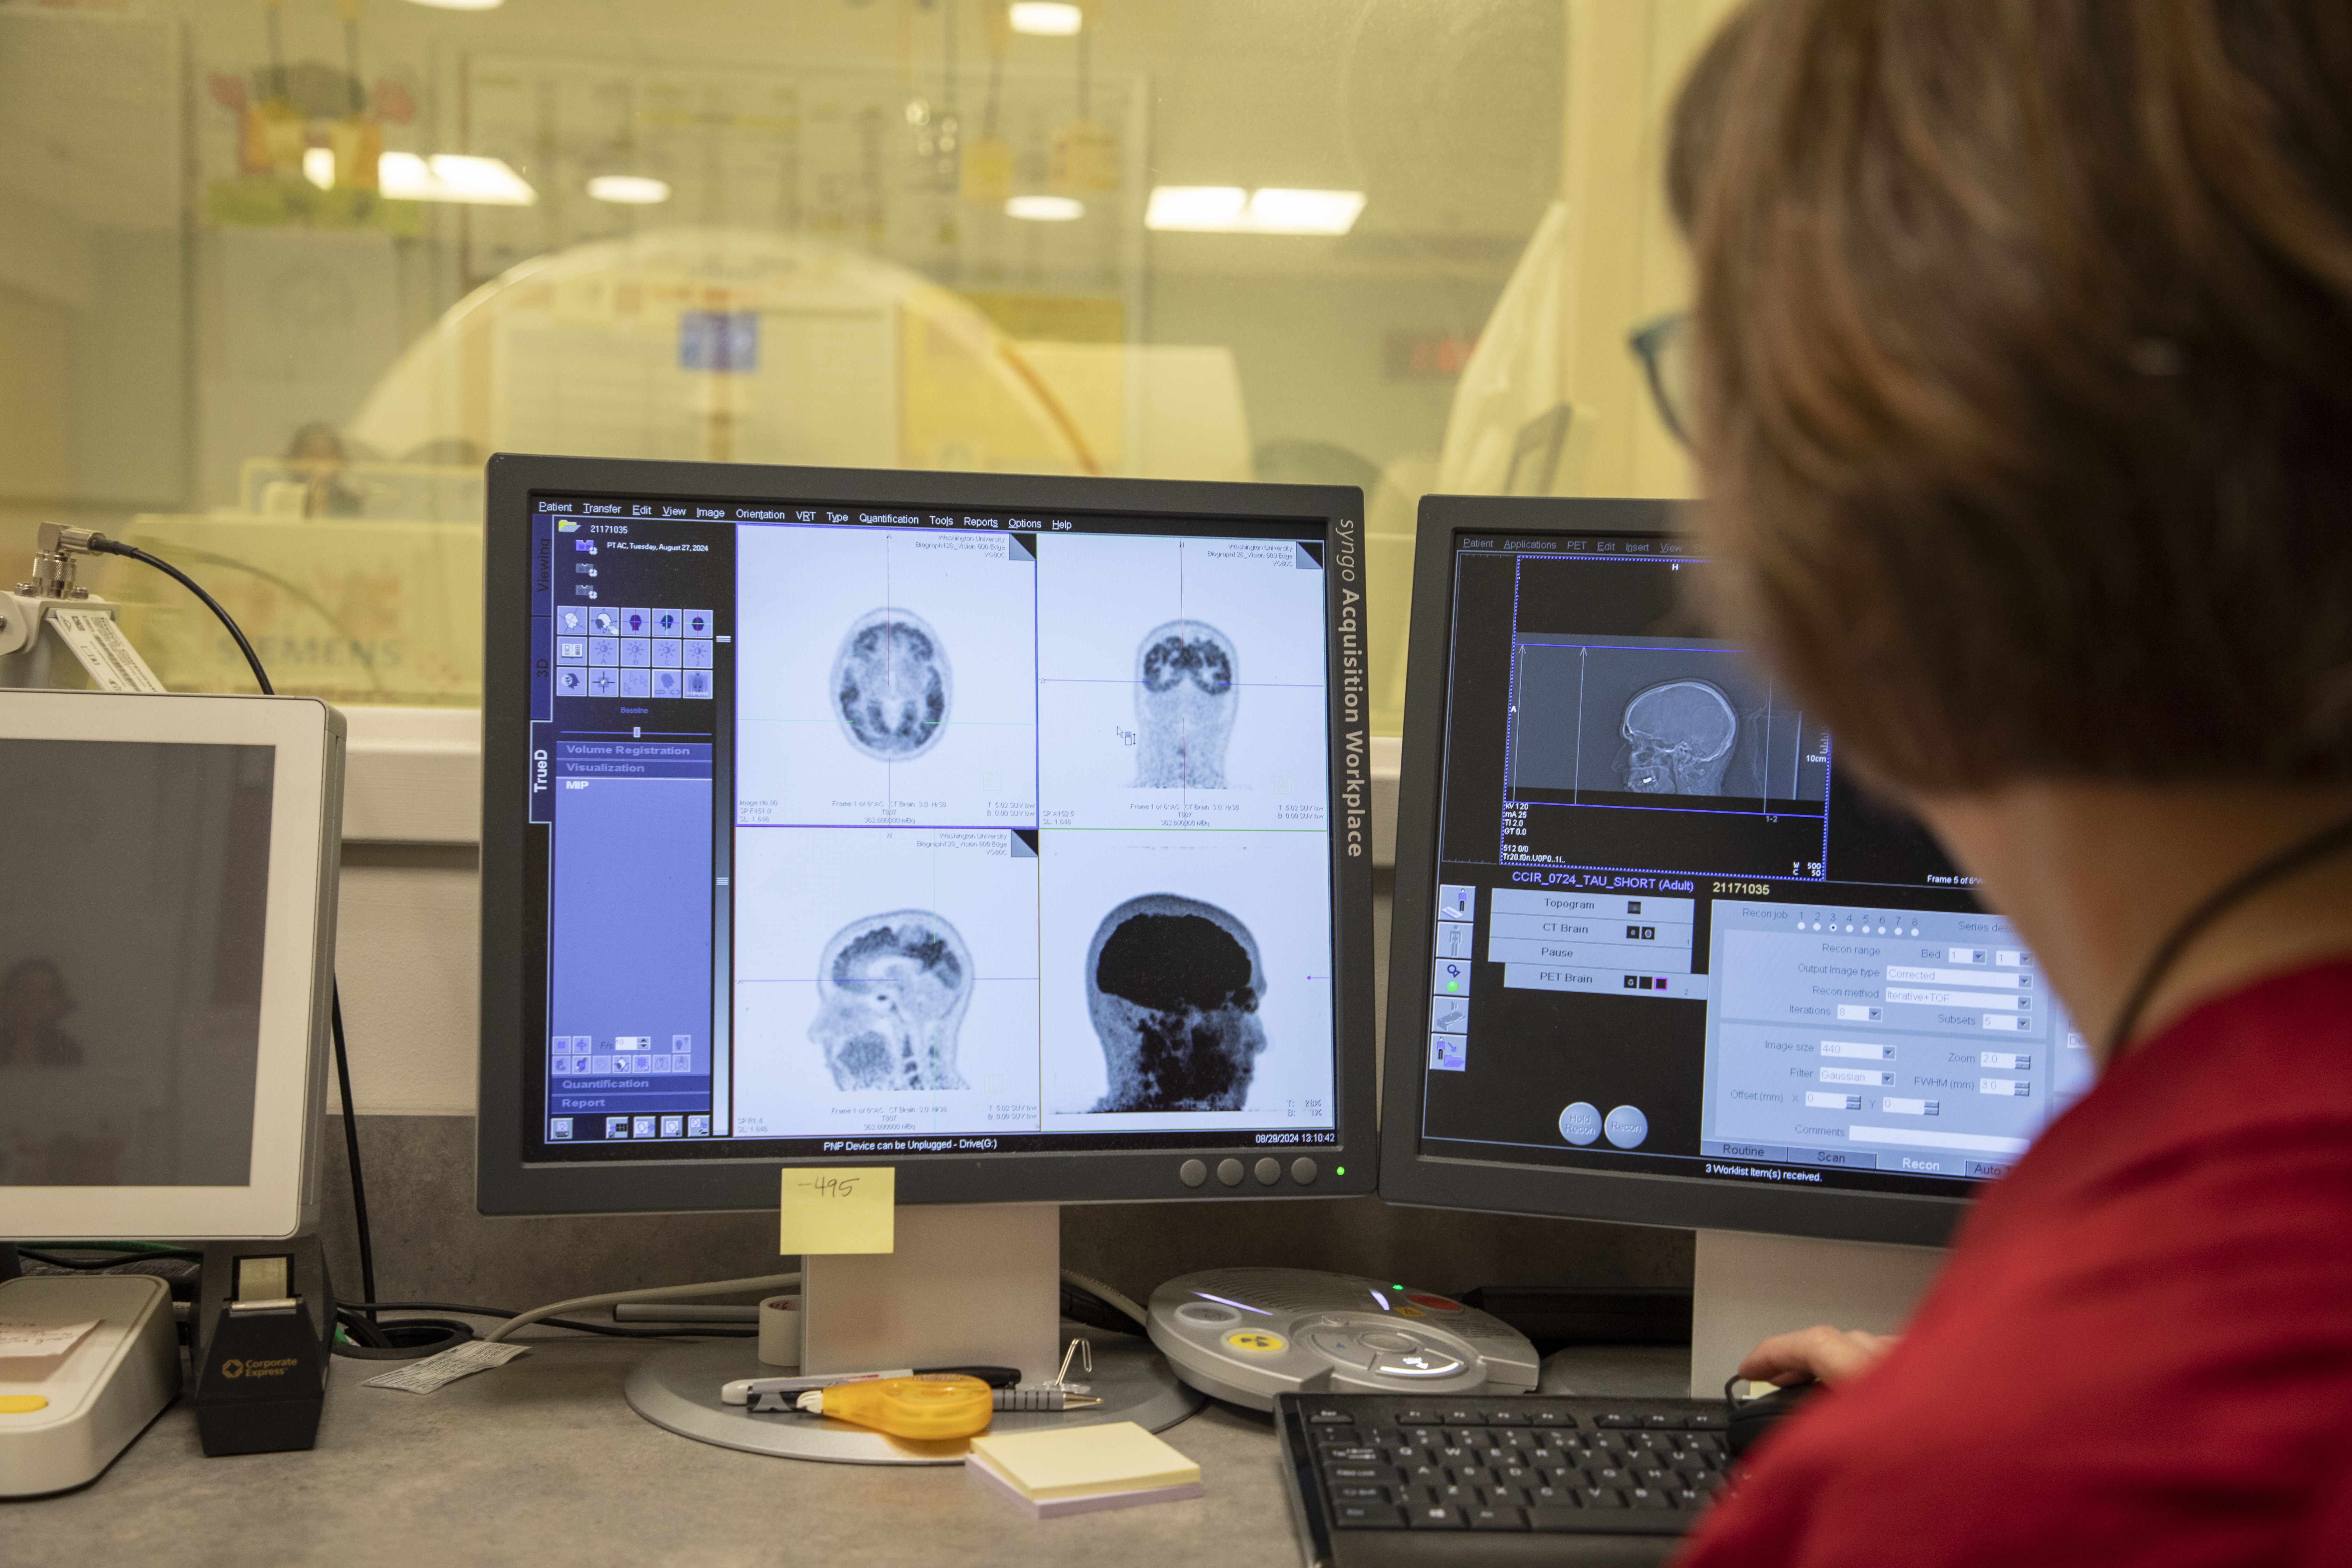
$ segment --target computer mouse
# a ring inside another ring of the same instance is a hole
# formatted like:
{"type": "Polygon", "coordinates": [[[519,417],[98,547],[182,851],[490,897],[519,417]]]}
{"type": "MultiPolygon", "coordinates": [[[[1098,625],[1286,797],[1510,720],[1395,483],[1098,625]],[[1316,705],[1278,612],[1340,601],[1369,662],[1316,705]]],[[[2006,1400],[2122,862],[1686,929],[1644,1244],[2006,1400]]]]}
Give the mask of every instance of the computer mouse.
{"type": "Polygon", "coordinates": [[[1733,1458],[1739,1458],[1771,1428],[1822,1386],[1812,1378],[1778,1388],[1764,1395],[1742,1399],[1732,1391],[1741,1380],[1736,1377],[1727,1382],[1725,1393],[1728,1411],[1726,1437],[1727,1447],[1733,1458]]]}

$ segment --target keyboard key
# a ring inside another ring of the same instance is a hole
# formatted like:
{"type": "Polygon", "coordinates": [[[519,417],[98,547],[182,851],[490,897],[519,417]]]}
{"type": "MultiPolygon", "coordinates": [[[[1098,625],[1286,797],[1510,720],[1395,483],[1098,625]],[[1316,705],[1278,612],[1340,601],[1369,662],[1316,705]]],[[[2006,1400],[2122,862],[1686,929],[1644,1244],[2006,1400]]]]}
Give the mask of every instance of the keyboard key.
{"type": "Polygon", "coordinates": [[[1686,1487],[1676,1490],[1672,1494],[1678,1508],[1694,1510],[1704,1506],[1713,1495],[1709,1490],[1686,1487]]]}
{"type": "Polygon", "coordinates": [[[1443,1424],[1451,1427],[1461,1427],[1486,1425],[1486,1417],[1483,1410],[1465,1406],[1446,1408],[1443,1412],[1443,1424]]]}
{"type": "Polygon", "coordinates": [[[1463,1509],[1440,1505],[1423,1505],[1409,1510],[1411,1527],[1425,1529],[1457,1530],[1466,1528],[1463,1509]]]}
{"type": "Polygon", "coordinates": [[[1535,1426],[1547,1427],[1575,1428],[1578,1425],[1575,1415],[1567,1410],[1557,1408],[1539,1408],[1527,1418],[1535,1426]]]}
{"type": "Polygon", "coordinates": [[[1582,1526],[1582,1509],[1572,1505],[1528,1508],[1526,1514],[1530,1528],[1537,1531],[1569,1531],[1580,1530],[1582,1526]]]}
{"type": "Polygon", "coordinates": [[[1686,1419],[1689,1430],[1724,1430],[1727,1424],[1727,1415],[1718,1409],[1690,1414],[1686,1419]]]}
{"type": "Polygon", "coordinates": [[[1580,1489],[1576,1495],[1581,1507],[1587,1509],[1623,1510],[1626,1506],[1623,1495],[1615,1489],[1596,1486],[1580,1489]]]}
{"type": "Polygon", "coordinates": [[[1674,1508],[1675,1504],[1670,1493],[1663,1489],[1645,1486],[1637,1486],[1626,1489],[1625,1494],[1629,1506],[1634,1509],[1660,1510],[1674,1508]]]}
{"type": "Polygon", "coordinates": [[[1396,1479],[1396,1472],[1393,1467],[1353,1464],[1325,1467],[1324,1474],[1331,1482],[1387,1483],[1396,1479]]]}
{"type": "Polygon", "coordinates": [[[1475,1466],[1461,1466],[1449,1469],[1449,1479],[1454,1484],[1464,1487],[1491,1488],[1498,1484],[1497,1477],[1490,1470],[1475,1466]]]}
{"type": "Polygon", "coordinates": [[[1380,1449],[1368,1447],[1326,1448],[1323,1452],[1323,1458],[1328,1463],[1377,1464],[1382,1461],[1383,1457],[1380,1449]]]}
{"type": "Polygon", "coordinates": [[[1307,1408],[1306,1418],[1309,1425],[1346,1424],[1354,1425],[1357,1419],[1355,1414],[1344,1408],[1331,1405],[1315,1405],[1307,1408]]]}
{"type": "Polygon", "coordinates": [[[1441,1412],[1432,1407],[1410,1407],[1400,1412],[1397,1417],[1400,1424],[1406,1426],[1431,1426],[1442,1425],[1441,1412]]]}
{"type": "Polygon", "coordinates": [[[1640,1415],[1622,1413],[1604,1413],[1595,1417],[1595,1426],[1603,1428],[1619,1428],[1638,1427],[1643,1425],[1640,1415]]]}
{"type": "Polygon", "coordinates": [[[1588,1487],[1605,1488],[1619,1488],[1634,1484],[1634,1479],[1630,1470],[1617,1467],[1597,1466],[1583,1470],[1584,1484],[1588,1487]]]}
{"type": "Polygon", "coordinates": [[[1703,1434],[1695,1433],[1685,1439],[1684,1449],[1685,1455],[1705,1456],[1718,1468],[1723,1459],[1725,1452],[1721,1438],[1703,1434]]]}
{"type": "Polygon", "coordinates": [[[1643,1426],[1654,1430],[1680,1430],[1685,1428],[1687,1418],[1682,1415],[1660,1413],[1651,1413],[1643,1416],[1643,1426]]]}
{"type": "Polygon", "coordinates": [[[1496,1530],[1523,1531],[1528,1528],[1522,1510],[1516,1507],[1473,1508],[1468,1512],[1469,1526],[1475,1530],[1496,1530]]]}
{"type": "Polygon", "coordinates": [[[1394,1501],[1391,1489],[1385,1486],[1359,1484],[1339,1485],[1332,1489],[1335,1497],[1345,1502],[1389,1504],[1394,1501]]]}
{"type": "Polygon", "coordinates": [[[1400,1529],[1405,1525],[1405,1511],[1395,1507],[1372,1504],[1342,1503],[1332,1510],[1335,1527],[1342,1529],[1400,1529]]]}

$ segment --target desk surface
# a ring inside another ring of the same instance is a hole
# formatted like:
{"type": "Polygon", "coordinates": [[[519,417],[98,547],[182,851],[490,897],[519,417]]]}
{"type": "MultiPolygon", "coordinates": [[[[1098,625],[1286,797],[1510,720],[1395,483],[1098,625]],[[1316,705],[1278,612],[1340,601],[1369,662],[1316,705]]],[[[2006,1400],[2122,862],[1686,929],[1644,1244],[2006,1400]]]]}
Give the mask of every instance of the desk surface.
{"type": "MultiPolygon", "coordinates": [[[[10,1564],[71,1565],[143,1559],[222,1568],[332,1562],[339,1568],[491,1563],[774,1564],[883,1565],[1205,1563],[1219,1568],[1293,1568],[1300,1562],[1268,1418],[1216,1403],[1162,1435],[1202,1468],[1206,1496],[1198,1500],[1036,1521],[975,1486],[959,1467],[898,1468],[803,1463],[727,1450],[681,1438],[637,1417],[622,1394],[626,1373],[649,1349],[642,1341],[533,1339],[530,1355],[425,1396],[359,1386],[379,1364],[337,1359],[314,1451],[205,1459],[189,1404],[177,1402],[90,1487],[61,1498],[0,1505],[10,1564]]],[[[1546,1363],[1544,1391],[1678,1396],[1685,1389],[1686,1350],[1627,1348],[1565,1352],[1546,1363]]]]}

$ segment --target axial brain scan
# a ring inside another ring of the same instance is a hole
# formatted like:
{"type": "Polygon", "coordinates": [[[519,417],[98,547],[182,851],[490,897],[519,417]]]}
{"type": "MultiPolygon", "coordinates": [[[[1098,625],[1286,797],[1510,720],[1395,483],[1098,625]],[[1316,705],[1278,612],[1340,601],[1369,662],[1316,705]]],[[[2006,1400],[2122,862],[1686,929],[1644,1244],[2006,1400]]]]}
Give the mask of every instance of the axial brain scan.
{"type": "Polygon", "coordinates": [[[1693,679],[1677,679],[1648,687],[1628,699],[1620,728],[1626,745],[1616,765],[1629,791],[1644,794],[1718,795],[1738,731],[1737,714],[1727,696],[1713,683],[1693,679]]]}
{"type": "Polygon", "coordinates": [[[961,1089],[967,1087],[956,1069],[957,1035],[971,994],[973,974],[970,953],[955,927],[936,914],[920,910],[903,910],[859,919],[829,941],[819,965],[820,1011],[809,1035],[821,1047],[835,1085],[845,1090],[961,1089]]]}
{"type": "Polygon", "coordinates": [[[1139,732],[1137,786],[1150,788],[1225,788],[1224,756],[1237,703],[1237,658],[1232,644],[1221,632],[1199,621],[1181,620],[1158,626],[1146,637],[1137,655],[1137,705],[1139,732]]]}
{"type": "Polygon", "coordinates": [[[832,681],[833,702],[851,744],[865,754],[887,762],[908,762],[929,752],[942,736],[952,697],[952,678],[946,652],[933,629],[917,615],[888,606],[866,613],[851,628],[835,660],[832,681]]]}
{"type": "Polygon", "coordinates": [[[1256,942],[1245,926],[1225,910],[1205,902],[1171,894],[1152,894],[1127,900],[1106,916],[1090,944],[1086,969],[1089,1012],[1105,1055],[1109,1090],[1093,1106],[1093,1111],[1239,1110],[1245,1107],[1256,1058],[1268,1045],[1257,1014],[1266,984],[1256,942]]]}

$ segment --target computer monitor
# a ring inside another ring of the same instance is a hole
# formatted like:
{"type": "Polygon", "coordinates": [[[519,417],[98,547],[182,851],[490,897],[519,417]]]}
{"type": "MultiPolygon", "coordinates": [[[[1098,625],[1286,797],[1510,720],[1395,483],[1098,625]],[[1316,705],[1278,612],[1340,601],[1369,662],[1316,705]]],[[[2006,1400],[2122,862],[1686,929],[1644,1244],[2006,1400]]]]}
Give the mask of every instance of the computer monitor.
{"type": "Polygon", "coordinates": [[[1396,1202],[1871,1242],[1938,1244],[1968,1200],[2090,1082],[2090,1054],[2011,923],[1987,910],[1928,836],[1837,765],[1830,732],[1734,645],[1706,636],[1689,606],[1707,563],[1659,501],[1428,497],[1420,510],[1398,839],[1381,1190],[1396,1202]]]}
{"type": "Polygon", "coordinates": [[[483,991],[478,1205],[499,1214],[773,1208],[781,1168],[891,1165],[900,1203],[920,1205],[1313,1197],[1372,1191],[1375,1122],[1361,499],[1355,489],[499,456],[488,466],[483,848],[483,991]]]}
{"type": "Polygon", "coordinates": [[[8,873],[0,908],[0,1242],[136,1238],[278,1240],[309,1233],[317,1224],[341,796],[343,719],[314,699],[0,690],[0,858],[8,873]]]}

